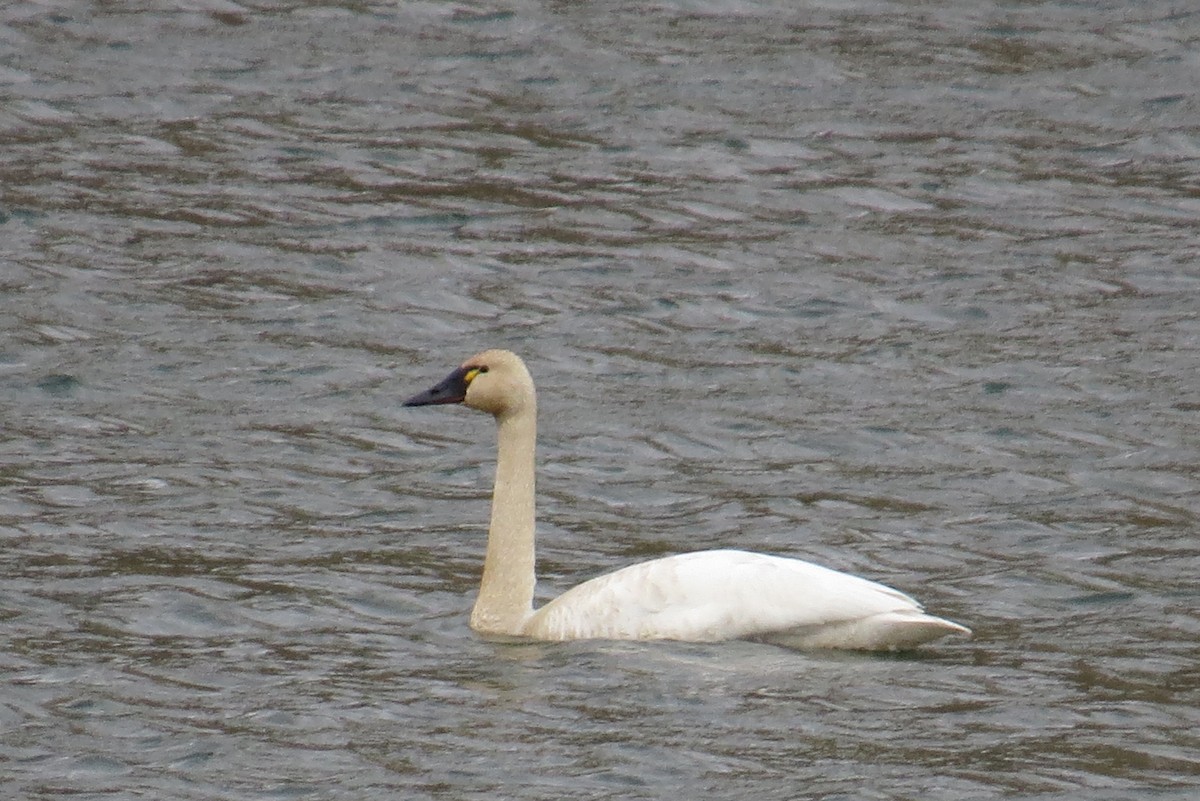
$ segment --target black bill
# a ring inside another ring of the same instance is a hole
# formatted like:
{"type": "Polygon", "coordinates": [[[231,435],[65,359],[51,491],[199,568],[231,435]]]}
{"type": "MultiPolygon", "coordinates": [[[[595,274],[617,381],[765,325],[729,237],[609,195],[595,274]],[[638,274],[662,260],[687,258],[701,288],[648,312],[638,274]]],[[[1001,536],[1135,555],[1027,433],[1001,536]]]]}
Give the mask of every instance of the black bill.
{"type": "Polygon", "coordinates": [[[467,377],[472,369],[464,367],[456,370],[432,388],[411,397],[404,402],[403,406],[416,406],[461,403],[465,398],[469,381],[467,377]]]}

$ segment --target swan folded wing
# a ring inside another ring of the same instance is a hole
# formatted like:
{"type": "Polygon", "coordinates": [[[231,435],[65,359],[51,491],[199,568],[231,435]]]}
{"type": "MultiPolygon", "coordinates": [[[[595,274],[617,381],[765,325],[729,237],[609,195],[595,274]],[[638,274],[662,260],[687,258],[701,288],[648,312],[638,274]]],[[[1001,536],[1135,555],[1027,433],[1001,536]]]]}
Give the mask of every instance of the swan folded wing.
{"type": "Polygon", "coordinates": [[[536,612],[527,625],[526,634],[545,639],[670,639],[694,641],[760,639],[787,644],[838,642],[841,647],[891,647],[888,642],[879,643],[879,627],[905,626],[915,621],[931,621],[956,626],[924,614],[916,601],[901,592],[867,580],[802,561],[740,551],[722,550],[677,555],[634,565],[581,584],[536,612]]]}

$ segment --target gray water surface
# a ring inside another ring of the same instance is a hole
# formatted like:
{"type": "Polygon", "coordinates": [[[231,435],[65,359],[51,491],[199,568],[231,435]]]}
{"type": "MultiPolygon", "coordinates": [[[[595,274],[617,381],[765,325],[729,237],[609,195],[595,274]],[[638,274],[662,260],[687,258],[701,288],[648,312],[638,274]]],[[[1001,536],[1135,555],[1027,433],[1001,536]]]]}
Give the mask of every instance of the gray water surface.
{"type": "Polygon", "coordinates": [[[1200,776],[1200,499],[1200,225],[1200,13],[1171,2],[733,2],[709,3],[4,3],[0,13],[0,783],[5,799],[744,799],[1192,799],[1200,776]],[[538,380],[541,412],[539,566],[543,598],[610,569],[675,551],[731,546],[809,559],[894,585],[977,632],[903,657],[798,652],[745,643],[494,643],[473,635],[466,620],[479,575],[494,456],[492,421],[461,408],[403,409],[398,403],[489,345],[519,350],[538,380]]]}

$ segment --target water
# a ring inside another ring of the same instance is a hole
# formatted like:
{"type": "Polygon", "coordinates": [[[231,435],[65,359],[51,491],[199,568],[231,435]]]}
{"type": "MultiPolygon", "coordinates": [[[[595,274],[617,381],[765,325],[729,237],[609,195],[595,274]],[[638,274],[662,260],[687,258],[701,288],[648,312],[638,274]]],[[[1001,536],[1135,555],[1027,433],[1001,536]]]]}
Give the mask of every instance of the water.
{"type": "Polygon", "coordinates": [[[426,798],[1191,799],[1200,784],[1200,618],[1197,614],[1200,319],[1197,298],[1200,15],[1170,3],[273,3],[6,4],[0,14],[0,456],[0,779],[7,798],[426,798]],[[903,657],[795,653],[755,644],[493,644],[468,631],[494,457],[491,423],[464,410],[399,407],[476,350],[499,344],[525,354],[541,391],[540,591],[545,598],[599,572],[667,552],[733,546],[807,558],[904,588],[978,635],[903,657]]]}

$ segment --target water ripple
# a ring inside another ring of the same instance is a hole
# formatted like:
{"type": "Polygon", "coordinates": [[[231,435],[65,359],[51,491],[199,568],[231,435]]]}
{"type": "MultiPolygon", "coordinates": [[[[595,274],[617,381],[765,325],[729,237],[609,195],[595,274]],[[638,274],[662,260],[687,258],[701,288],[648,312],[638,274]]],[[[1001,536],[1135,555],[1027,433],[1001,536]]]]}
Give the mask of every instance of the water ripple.
{"type": "Polygon", "coordinates": [[[1197,771],[1196,454],[1196,134],[1194,12],[1151,5],[808,3],[741,1],[704,4],[211,4],[189,8],[8,4],[0,12],[3,266],[0,281],[0,384],[5,400],[0,516],[6,789],[16,798],[66,794],[184,799],[298,797],[725,798],[1191,797],[1197,771]],[[494,448],[491,422],[455,408],[417,414],[398,405],[477,349],[496,343],[522,351],[540,384],[540,597],[635,560],[702,547],[746,547],[810,559],[892,583],[976,630],[976,639],[897,658],[792,653],[752,644],[491,643],[466,628],[482,556],[494,448]]]}

